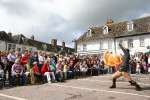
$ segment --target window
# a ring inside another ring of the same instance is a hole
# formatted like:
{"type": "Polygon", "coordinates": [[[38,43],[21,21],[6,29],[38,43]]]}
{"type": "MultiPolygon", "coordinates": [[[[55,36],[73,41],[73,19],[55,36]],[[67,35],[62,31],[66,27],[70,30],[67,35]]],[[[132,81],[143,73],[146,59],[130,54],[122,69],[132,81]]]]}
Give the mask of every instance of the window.
{"type": "Polygon", "coordinates": [[[103,34],[108,34],[108,26],[104,26],[103,29],[103,34]]]}
{"type": "Polygon", "coordinates": [[[16,45],[14,43],[12,46],[12,50],[15,50],[16,49],[16,45]]]}
{"type": "Polygon", "coordinates": [[[89,29],[88,28],[87,37],[91,37],[92,35],[92,31],[93,30],[89,29]]]}
{"type": "Polygon", "coordinates": [[[20,53],[21,49],[22,48],[17,48],[17,52],[18,50],[20,53]]]}
{"type": "Polygon", "coordinates": [[[133,48],[133,41],[134,40],[130,39],[128,41],[128,46],[129,48],[133,48]]]}
{"type": "Polygon", "coordinates": [[[83,44],[83,51],[87,51],[87,45],[85,44],[83,44]]]}
{"type": "Polygon", "coordinates": [[[134,25],[132,21],[130,22],[128,22],[127,25],[127,30],[129,31],[133,31],[133,29],[134,25]]]}
{"type": "Polygon", "coordinates": [[[7,50],[15,50],[16,49],[16,45],[14,44],[9,43],[7,46],[7,50]]]}
{"type": "Polygon", "coordinates": [[[145,45],[144,46],[145,42],[143,38],[140,38],[140,47],[144,47],[145,45]]]}
{"type": "Polygon", "coordinates": [[[8,47],[7,45],[8,49],[7,47],[8,51],[11,50],[11,46],[13,45],[9,44],[8,43],[8,47]]]}

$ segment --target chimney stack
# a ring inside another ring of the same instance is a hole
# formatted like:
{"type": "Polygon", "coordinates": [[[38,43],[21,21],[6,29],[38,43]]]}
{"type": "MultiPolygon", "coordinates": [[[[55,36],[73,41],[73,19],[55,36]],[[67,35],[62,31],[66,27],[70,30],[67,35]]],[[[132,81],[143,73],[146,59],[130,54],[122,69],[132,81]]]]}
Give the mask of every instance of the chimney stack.
{"type": "Polygon", "coordinates": [[[31,39],[34,40],[34,35],[33,36],[32,34],[31,39]]]}
{"type": "Polygon", "coordinates": [[[106,24],[104,25],[108,25],[106,26],[111,27],[114,22],[111,18],[108,18],[106,24]]]}
{"type": "Polygon", "coordinates": [[[62,41],[62,47],[65,48],[65,43],[66,42],[62,41]]]}
{"type": "Polygon", "coordinates": [[[57,39],[52,39],[51,41],[51,45],[54,47],[58,46],[57,45],[57,39]]]}
{"type": "Polygon", "coordinates": [[[10,31],[8,34],[9,38],[12,38],[12,33],[10,31]]]}

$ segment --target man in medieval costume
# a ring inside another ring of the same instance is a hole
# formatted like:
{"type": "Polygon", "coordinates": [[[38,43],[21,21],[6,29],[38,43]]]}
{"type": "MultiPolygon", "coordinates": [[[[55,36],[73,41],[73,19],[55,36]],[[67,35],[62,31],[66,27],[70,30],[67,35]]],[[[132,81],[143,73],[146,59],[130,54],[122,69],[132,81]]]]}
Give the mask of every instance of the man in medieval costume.
{"type": "Polygon", "coordinates": [[[112,82],[113,80],[112,86],[109,87],[112,88],[116,88],[116,82],[117,78],[122,77],[120,76],[124,76],[125,79],[126,77],[127,81],[132,85],[130,86],[135,86],[135,87],[137,91],[141,91],[141,87],[133,80],[132,79],[128,71],[129,71],[129,66],[130,56],[129,49],[126,48],[122,46],[123,45],[119,43],[119,46],[122,50],[124,54],[122,57],[123,57],[122,62],[118,70],[118,71],[115,72],[112,76],[112,82]]]}

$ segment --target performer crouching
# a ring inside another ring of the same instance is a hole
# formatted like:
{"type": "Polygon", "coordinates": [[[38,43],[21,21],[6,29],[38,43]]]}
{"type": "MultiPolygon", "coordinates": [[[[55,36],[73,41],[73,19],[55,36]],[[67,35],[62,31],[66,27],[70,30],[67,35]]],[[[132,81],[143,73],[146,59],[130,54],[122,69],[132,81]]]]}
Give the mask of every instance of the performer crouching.
{"type": "Polygon", "coordinates": [[[116,82],[117,78],[122,77],[120,76],[125,76],[123,77],[127,79],[127,81],[132,85],[130,86],[135,86],[135,87],[137,91],[141,91],[141,87],[133,80],[132,79],[129,73],[128,74],[129,69],[129,65],[130,57],[129,49],[128,49],[124,47],[119,43],[119,46],[122,50],[124,54],[122,63],[118,71],[114,73],[112,77],[113,79],[113,83],[111,87],[109,88],[116,88],[116,82]]]}

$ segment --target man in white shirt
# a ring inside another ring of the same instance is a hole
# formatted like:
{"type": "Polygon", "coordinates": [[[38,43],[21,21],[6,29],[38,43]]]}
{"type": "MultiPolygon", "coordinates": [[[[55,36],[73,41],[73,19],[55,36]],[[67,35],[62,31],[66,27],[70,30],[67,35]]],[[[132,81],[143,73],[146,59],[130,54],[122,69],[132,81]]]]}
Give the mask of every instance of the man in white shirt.
{"type": "Polygon", "coordinates": [[[14,63],[16,59],[16,56],[14,51],[10,51],[10,52],[7,57],[8,61],[8,65],[6,69],[7,71],[8,69],[8,74],[9,84],[11,84],[11,70],[12,66],[14,63]]]}

